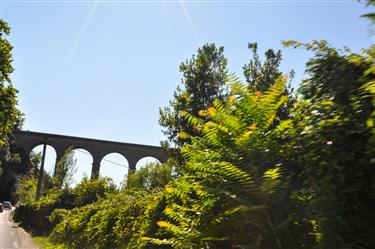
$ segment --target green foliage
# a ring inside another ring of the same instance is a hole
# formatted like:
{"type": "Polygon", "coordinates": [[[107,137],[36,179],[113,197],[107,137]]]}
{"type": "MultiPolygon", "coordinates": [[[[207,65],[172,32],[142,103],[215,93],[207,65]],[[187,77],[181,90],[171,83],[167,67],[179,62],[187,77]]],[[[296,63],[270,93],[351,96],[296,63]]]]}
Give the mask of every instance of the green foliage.
{"type": "Polygon", "coordinates": [[[69,210],[68,210],[64,208],[56,208],[51,214],[48,218],[49,218],[49,221],[56,226],[58,224],[65,220],[65,219],[69,214],[69,210]]]}
{"type": "Polygon", "coordinates": [[[103,177],[95,179],[90,179],[85,176],[81,181],[75,188],[74,191],[77,196],[77,206],[83,206],[97,201],[103,199],[108,195],[116,193],[117,191],[116,185],[112,182],[111,178],[103,177]]]}
{"type": "Polygon", "coordinates": [[[163,164],[159,163],[149,163],[135,172],[129,174],[125,182],[124,187],[126,189],[139,189],[143,190],[150,191],[156,188],[163,188],[167,183],[173,179],[173,167],[171,163],[167,163],[163,164]]]}
{"type": "Polygon", "coordinates": [[[180,70],[183,74],[182,84],[183,88],[178,87],[174,94],[174,99],[170,103],[170,107],[160,108],[159,124],[166,129],[162,132],[167,136],[168,140],[179,147],[187,141],[178,136],[179,133],[186,132],[190,133],[194,132],[194,128],[181,117],[180,111],[184,110],[197,117],[200,110],[207,109],[213,102],[216,99],[224,100],[226,97],[226,92],[225,79],[227,75],[227,68],[226,70],[227,61],[223,54],[224,48],[222,47],[217,48],[215,44],[207,44],[198,49],[198,54],[180,65],[180,70]]]}
{"type": "Polygon", "coordinates": [[[278,110],[287,100],[284,90],[286,79],[277,79],[266,93],[248,91],[245,86],[236,81],[231,86],[232,91],[227,102],[214,101],[213,106],[200,112],[201,118],[191,115],[187,110],[179,113],[196,129],[194,133],[180,134],[192,141],[182,148],[185,165],[185,173],[181,178],[166,187],[166,207],[163,212],[165,216],[157,223],[162,230],[146,239],[155,245],[161,245],[179,248],[373,248],[375,244],[373,237],[375,175],[373,170],[374,140],[374,46],[360,54],[355,54],[348,50],[342,51],[332,48],[324,41],[314,41],[306,45],[289,40],[285,45],[304,48],[313,52],[314,56],[307,64],[307,75],[299,91],[299,97],[290,113],[290,118],[273,127],[278,110]]]}
{"type": "Polygon", "coordinates": [[[17,202],[16,191],[16,186],[20,178],[28,169],[26,165],[22,164],[19,154],[13,152],[14,146],[7,137],[4,143],[0,148],[0,173],[1,171],[0,178],[0,201],[9,200],[13,202],[17,202]]]}
{"type": "Polygon", "coordinates": [[[77,169],[76,168],[76,161],[77,160],[73,159],[74,154],[73,147],[69,147],[65,152],[61,158],[57,163],[56,167],[56,171],[54,176],[52,180],[53,182],[54,188],[56,188],[61,189],[62,187],[67,188],[71,185],[73,178],[73,176],[77,169]]]}
{"type": "Polygon", "coordinates": [[[50,242],[48,238],[44,237],[33,237],[33,240],[40,248],[45,249],[69,249],[68,247],[62,244],[55,244],[50,242]]]}
{"type": "MultiPolygon", "coordinates": [[[[372,59],[375,58],[375,46],[372,46],[369,50],[365,50],[366,54],[367,55],[361,58],[365,59],[368,63],[369,67],[365,72],[365,76],[374,75],[375,73],[375,60],[372,59]]],[[[362,90],[364,91],[363,94],[370,99],[372,99],[372,106],[375,107],[375,80],[367,80],[367,81],[364,85],[362,90]]],[[[372,131],[375,136],[375,108],[373,108],[371,113],[366,122],[367,127],[372,130],[372,131]]]]}
{"type": "Polygon", "coordinates": [[[279,70],[279,66],[282,59],[282,55],[280,50],[276,51],[276,52],[272,49],[268,49],[265,53],[265,62],[262,63],[259,57],[258,52],[258,43],[249,43],[247,47],[251,50],[252,58],[248,64],[243,67],[244,74],[246,81],[248,84],[248,88],[254,92],[258,91],[263,92],[267,91],[274,83],[282,74],[279,70]]]}
{"type": "Polygon", "coordinates": [[[12,62],[12,54],[11,52],[13,48],[8,41],[4,36],[10,34],[10,29],[8,25],[4,20],[0,20],[0,97],[1,95],[0,102],[0,146],[3,146],[6,142],[8,138],[7,137],[16,126],[20,126],[22,122],[22,116],[21,112],[17,108],[17,90],[13,86],[10,79],[10,75],[14,70],[11,64],[12,62]]]}
{"type": "MultiPolygon", "coordinates": [[[[258,92],[260,94],[268,91],[271,86],[275,84],[276,81],[282,74],[279,69],[280,64],[282,60],[282,55],[280,50],[276,51],[269,49],[264,53],[265,61],[262,63],[259,57],[258,52],[258,47],[257,43],[249,43],[248,46],[252,53],[252,58],[248,64],[243,67],[244,74],[246,81],[248,84],[248,89],[254,92],[258,92]]],[[[288,96],[288,101],[282,105],[279,109],[277,113],[277,117],[274,122],[276,125],[281,120],[287,119],[289,116],[289,112],[295,101],[295,97],[293,95],[293,90],[290,83],[294,75],[294,71],[291,71],[289,75],[290,75],[290,80],[285,86],[284,95],[288,96]]]]}
{"type": "Polygon", "coordinates": [[[179,115],[193,131],[184,130],[179,133],[181,140],[190,141],[181,147],[183,170],[177,178],[173,177],[173,162],[164,165],[150,165],[130,175],[123,190],[119,191],[105,178],[93,180],[86,178],[74,189],[65,188],[63,192],[51,192],[32,205],[21,206],[24,215],[22,219],[26,223],[33,217],[32,227],[42,228],[41,223],[52,242],[65,244],[70,248],[295,248],[328,248],[332,249],[351,248],[369,249],[375,246],[373,221],[375,217],[375,174],[373,170],[375,149],[374,115],[375,111],[375,46],[356,55],[349,50],[341,51],[333,48],[323,41],[314,41],[306,45],[289,40],[285,45],[305,48],[314,54],[307,64],[305,78],[287,118],[282,119],[278,116],[280,109],[287,106],[289,93],[285,91],[288,78],[279,75],[272,83],[261,83],[262,77],[253,85],[268,85],[266,92],[254,91],[233,76],[228,77],[231,91],[224,100],[213,100],[212,105],[193,114],[190,110],[180,110],[179,115]]]}
{"type": "Polygon", "coordinates": [[[36,153],[35,154],[32,150],[29,155],[30,161],[32,164],[34,168],[34,172],[37,173],[40,167],[41,159],[42,156],[40,152],[36,153]]]}
{"type": "Polygon", "coordinates": [[[155,196],[143,191],[132,191],[130,192],[124,192],[114,195],[107,199],[79,208],[75,208],[68,213],[64,213],[62,222],[58,224],[50,235],[50,239],[54,242],[67,244],[71,248],[122,248],[126,247],[131,248],[139,248],[140,237],[138,233],[143,231],[140,229],[135,229],[145,225],[138,222],[147,222],[151,217],[145,215],[147,208],[155,200],[155,196]]]}
{"type": "Polygon", "coordinates": [[[7,40],[2,37],[5,35],[9,35],[10,33],[10,28],[7,23],[3,20],[1,20],[0,23],[0,35],[1,39],[0,40],[2,54],[1,52],[1,60],[2,66],[0,70],[0,83],[1,81],[3,85],[5,81],[6,82],[10,82],[10,75],[13,71],[14,70],[11,64],[12,60],[12,56],[11,51],[13,48],[7,40]]]}
{"type": "MultiPolygon", "coordinates": [[[[103,200],[109,196],[117,193],[116,187],[109,178],[88,179],[86,176],[74,189],[69,188],[57,189],[58,188],[51,189],[46,193],[37,201],[33,202],[23,203],[16,211],[14,217],[16,221],[22,222],[23,226],[31,230],[35,235],[48,235],[57,224],[65,212],[59,209],[70,210],[76,207],[79,207],[91,204],[95,202],[103,200]]],[[[33,187],[36,188],[35,184],[33,187]]]]}
{"type": "Polygon", "coordinates": [[[374,211],[374,186],[375,175],[373,170],[374,162],[374,135],[371,126],[374,111],[373,94],[370,89],[375,76],[373,69],[374,59],[374,46],[360,54],[354,54],[350,50],[340,51],[330,47],[325,41],[314,41],[309,44],[302,44],[291,41],[286,44],[296,47],[302,47],[313,52],[314,56],[307,64],[307,76],[300,89],[301,97],[292,111],[294,118],[280,126],[280,131],[275,133],[275,137],[281,138],[279,156],[283,158],[284,164],[294,190],[294,197],[303,204],[304,216],[314,223],[316,238],[322,248],[372,248],[375,242],[372,236],[375,232],[371,220],[375,220],[374,211]]]}
{"type": "MultiPolygon", "coordinates": [[[[368,13],[361,16],[368,19],[369,19],[373,25],[375,22],[375,13],[373,12],[368,13]]],[[[364,1],[368,3],[366,3],[367,5],[368,6],[375,6],[375,0],[366,0],[364,1]]]]}
{"type": "Polygon", "coordinates": [[[21,112],[17,108],[17,91],[14,87],[11,82],[10,76],[13,71],[12,62],[12,50],[13,48],[6,38],[10,33],[10,27],[2,18],[0,21],[0,180],[1,184],[0,189],[0,200],[9,200],[16,201],[15,192],[18,175],[23,173],[27,170],[20,163],[20,159],[18,155],[12,151],[13,147],[12,140],[10,135],[14,128],[19,128],[22,124],[23,120],[21,112]]]}
{"type": "Polygon", "coordinates": [[[185,89],[176,91],[170,108],[162,109],[160,121],[169,140],[177,144],[179,158],[175,158],[166,165],[150,165],[130,175],[123,189],[119,192],[107,178],[91,180],[85,177],[75,189],[64,188],[52,191],[35,203],[21,206],[16,212],[15,218],[41,233],[48,235],[51,241],[72,248],[244,248],[271,249],[293,248],[366,249],[375,248],[375,229],[373,225],[375,218],[375,170],[375,45],[357,54],[348,49],[340,50],[333,48],[325,41],[315,41],[305,44],[287,40],[283,45],[304,48],[314,54],[306,66],[306,74],[296,97],[291,102],[291,93],[287,87],[288,77],[282,75],[278,68],[281,60],[281,53],[267,50],[265,63],[260,62],[256,44],[249,45],[254,57],[244,68],[248,84],[243,84],[233,76],[227,77],[226,64],[222,48],[217,49],[215,45],[206,45],[189,61],[181,65],[181,70],[184,74],[185,89]],[[230,82],[230,93],[225,93],[225,78],[230,82]],[[175,164],[182,168],[175,177],[175,164]]]}
{"type": "Polygon", "coordinates": [[[39,236],[44,235],[48,235],[52,229],[52,226],[47,217],[52,213],[56,206],[56,196],[48,198],[42,197],[39,201],[29,204],[21,204],[15,211],[13,218],[15,222],[20,222],[22,226],[32,233],[33,235],[37,235],[39,236]]]}
{"type": "MultiPolygon", "coordinates": [[[[28,169],[24,174],[19,176],[15,175],[13,176],[17,179],[16,184],[16,196],[19,203],[24,204],[31,204],[34,202],[37,186],[38,177],[40,168],[41,158],[41,153],[35,153],[32,151],[29,157],[31,165],[28,169]]],[[[43,183],[41,193],[44,196],[48,195],[54,191],[54,180],[47,172],[43,172],[43,183]]],[[[25,162],[18,162],[21,164],[25,164],[25,162]]]]}
{"type": "Polygon", "coordinates": [[[34,202],[36,190],[37,183],[37,179],[35,177],[31,176],[25,176],[20,179],[20,181],[17,185],[17,187],[16,194],[19,200],[19,203],[24,204],[31,204],[34,202]]]}
{"type": "Polygon", "coordinates": [[[287,246],[296,246],[304,240],[293,237],[294,224],[290,221],[287,212],[274,212],[278,204],[285,200],[280,189],[284,184],[282,180],[281,168],[276,164],[257,164],[255,160],[264,148],[268,133],[278,110],[282,104],[286,103],[288,97],[283,94],[287,78],[279,77],[265,94],[256,94],[232,77],[231,92],[228,103],[214,101],[213,106],[200,113],[205,117],[199,120],[187,112],[181,113],[196,130],[197,136],[190,136],[192,144],[187,144],[181,149],[184,156],[186,172],[184,176],[166,187],[167,206],[164,211],[165,218],[157,223],[162,229],[161,236],[147,239],[152,243],[158,245],[169,245],[175,248],[281,248],[287,246]]]}

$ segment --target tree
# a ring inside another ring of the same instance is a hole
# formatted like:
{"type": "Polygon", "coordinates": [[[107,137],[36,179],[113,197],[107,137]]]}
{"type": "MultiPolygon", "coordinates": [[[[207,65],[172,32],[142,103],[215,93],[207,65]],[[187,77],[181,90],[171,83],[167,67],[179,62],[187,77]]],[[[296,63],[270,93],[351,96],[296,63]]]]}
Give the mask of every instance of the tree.
{"type": "Polygon", "coordinates": [[[0,167],[2,174],[0,174],[0,200],[9,200],[13,202],[16,201],[15,194],[16,189],[16,185],[18,181],[18,176],[24,173],[25,169],[22,164],[19,155],[11,152],[11,148],[7,139],[4,143],[0,148],[0,167]]]}
{"type": "Polygon", "coordinates": [[[100,177],[96,179],[91,179],[86,176],[84,176],[80,183],[73,189],[75,193],[77,198],[76,206],[83,206],[97,201],[103,199],[107,196],[111,194],[117,193],[117,187],[113,182],[111,178],[105,177],[100,177]]]}
{"type": "Polygon", "coordinates": [[[127,179],[124,180],[123,189],[139,189],[149,191],[151,191],[158,188],[159,189],[163,188],[167,183],[173,180],[173,168],[170,160],[169,162],[163,164],[159,163],[148,163],[143,167],[136,171],[128,175],[127,179]]]}
{"type": "Polygon", "coordinates": [[[13,129],[21,126],[23,120],[21,112],[17,108],[17,91],[13,86],[9,75],[13,72],[12,61],[12,50],[13,48],[5,36],[10,35],[10,29],[7,23],[1,19],[0,22],[0,172],[1,177],[0,200],[5,198],[9,200],[15,201],[15,197],[13,195],[15,191],[15,186],[17,182],[17,175],[25,168],[21,168],[19,156],[12,152],[12,147],[13,147],[10,135],[13,129]]]}
{"type": "MultiPolygon", "coordinates": [[[[364,17],[370,20],[371,23],[375,23],[375,14],[374,12],[370,12],[372,13],[368,13],[361,16],[364,17]]],[[[368,2],[366,3],[367,5],[368,6],[375,6],[375,0],[366,0],[365,2],[368,2]]]]}
{"type": "Polygon", "coordinates": [[[314,41],[308,44],[303,44],[291,41],[284,43],[289,46],[300,47],[313,52],[314,56],[308,61],[306,69],[306,76],[299,91],[301,96],[293,110],[293,119],[282,122],[275,136],[280,139],[280,147],[276,153],[281,157],[291,185],[294,190],[294,197],[303,207],[304,216],[311,222],[316,240],[321,248],[374,248],[375,242],[373,235],[375,231],[372,220],[375,219],[374,207],[375,199],[375,180],[373,155],[375,154],[374,112],[375,108],[374,100],[375,94],[374,88],[375,76],[374,64],[375,58],[375,45],[360,54],[356,54],[347,49],[343,51],[330,47],[326,41],[314,41]]]}
{"type": "Polygon", "coordinates": [[[226,70],[227,60],[223,55],[224,47],[218,47],[214,44],[207,44],[198,49],[198,54],[180,65],[180,71],[183,75],[182,84],[182,88],[178,87],[174,93],[174,97],[169,107],[160,108],[160,115],[159,124],[166,129],[162,131],[167,137],[169,142],[179,147],[188,141],[182,136],[177,135],[186,133],[190,134],[194,132],[193,127],[181,116],[180,111],[184,110],[197,118],[199,115],[199,111],[207,109],[212,104],[215,99],[224,100],[226,97],[226,89],[225,80],[227,76],[227,68],[226,70]]]}
{"type": "Polygon", "coordinates": [[[0,98],[0,146],[5,145],[9,135],[14,127],[22,125],[22,115],[20,111],[16,108],[17,102],[17,90],[13,86],[11,82],[10,75],[14,70],[11,64],[12,62],[12,47],[7,39],[4,38],[4,35],[10,35],[10,29],[8,25],[4,20],[0,20],[0,98]]]}
{"type": "Polygon", "coordinates": [[[234,84],[227,103],[216,101],[204,114],[210,117],[195,117],[186,112],[180,113],[197,130],[188,138],[192,141],[181,148],[185,170],[181,177],[166,187],[164,215],[157,224],[160,228],[155,235],[145,239],[157,245],[168,245],[174,248],[328,248],[332,249],[351,248],[375,248],[373,219],[375,221],[375,173],[373,169],[375,149],[375,62],[375,45],[359,54],[347,50],[341,51],[331,47],[324,40],[305,44],[289,41],[285,45],[304,48],[315,54],[306,64],[306,75],[299,90],[299,96],[290,112],[290,117],[275,124],[277,109],[288,101],[284,93],[286,80],[279,79],[263,94],[255,93],[246,86],[234,84]]]}
{"type": "Polygon", "coordinates": [[[259,164],[255,163],[260,153],[267,155],[266,149],[269,144],[268,132],[273,123],[278,108],[288,100],[283,94],[287,78],[279,77],[264,95],[257,95],[235,79],[230,87],[232,91],[226,104],[215,99],[212,107],[209,107],[205,115],[198,118],[187,112],[180,113],[197,131],[190,138],[192,142],[183,146],[182,151],[186,168],[183,176],[167,186],[165,193],[166,207],[163,213],[165,214],[158,223],[160,229],[154,238],[145,238],[152,243],[160,245],[167,245],[176,248],[296,248],[300,245],[307,244],[312,241],[312,236],[302,236],[298,227],[289,216],[291,211],[288,207],[288,199],[283,181],[282,168],[276,162],[259,164]]]}
{"type": "Polygon", "coordinates": [[[38,172],[40,167],[41,159],[42,157],[41,152],[36,153],[33,151],[31,151],[30,154],[30,161],[33,166],[34,170],[35,177],[37,177],[39,173],[38,172]]]}
{"type": "MultiPolygon", "coordinates": [[[[30,161],[33,166],[33,171],[19,177],[16,186],[16,194],[18,202],[22,204],[29,204],[33,203],[35,199],[35,195],[37,187],[37,183],[39,168],[41,160],[41,153],[36,153],[32,150],[30,153],[30,161]]],[[[48,178],[43,180],[46,182],[50,179],[48,178]]]]}
{"type": "MultiPolygon", "coordinates": [[[[252,58],[248,64],[244,65],[243,70],[246,81],[248,84],[248,89],[254,92],[263,93],[269,90],[269,89],[282,74],[279,69],[280,64],[282,60],[282,54],[280,50],[275,51],[272,49],[268,49],[265,53],[265,61],[262,63],[259,57],[258,52],[258,47],[257,43],[249,43],[247,47],[251,50],[252,58]]],[[[279,118],[274,121],[278,124],[279,120],[287,119],[290,109],[294,103],[293,90],[290,83],[294,75],[294,71],[289,72],[289,82],[285,86],[284,95],[289,97],[288,101],[278,110],[277,117],[279,118]]]]}
{"type": "Polygon", "coordinates": [[[248,84],[248,88],[254,92],[258,91],[263,92],[268,91],[269,87],[273,85],[276,79],[283,74],[279,71],[279,66],[282,59],[282,55],[280,49],[276,52],[272,49],[268,49],[265,53],[265,62],[262,64],[258,54],[258,43],[249,43],[248,46],[252,53],[252,58],[248,64],[244,65],[243,69],[245,78],[248,84]]]}
{"type": "Polygon", "coordinates": [[[56,171],[52,180],[54,187],[55,188],[60,189],[64,187],[66,188],[69,187],[73,180],[73,176],[76,171],[76,160],[73,158],[74,154],[73,147],[69,147],[65,152],[61,158],[57,163],[56,167],[56,171]]]}

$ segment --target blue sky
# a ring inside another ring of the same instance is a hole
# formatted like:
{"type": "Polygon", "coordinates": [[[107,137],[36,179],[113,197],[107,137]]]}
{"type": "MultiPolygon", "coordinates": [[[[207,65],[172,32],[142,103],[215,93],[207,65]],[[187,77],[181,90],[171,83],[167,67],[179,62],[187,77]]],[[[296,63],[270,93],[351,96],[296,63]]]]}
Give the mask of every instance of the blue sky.
{"type": "MultiPolygon", "coordinates": [[[[158,123],[159,107],[166,106],[181,79],[179,64],[192,56],[200,45],[213,42],[224,47],[230,71],[242,77],[242,67],[251,58],[246,43],[257,41],[261,52],[268,48],[282,49],[284,59],[281,67],[284,72],[296,71],[294,85],[298,85],[304,71],[304,65],[310,54],[304,51],[282,48],[281,41],[291,39],[306,42],[316,39],[325,39],[337,47],[347,46],[355,51],[368,47],[374,43],[374,36],[370,36],[368,22],[358,16],[371,10],[354,0],[330,1],[171,1],[66,1],[2,0],[1,17],[8,21],[12,29],[10,40],[14,48],[14,63],[15,71],[12,76],[14,85],[19,89],[19,107],[25,115],[24,129],[28,130],[145,144],[156,145],[164,138],[158,123]]],[[[123,175],[123,168],[106,166],[106,175],[123,175]]]]}

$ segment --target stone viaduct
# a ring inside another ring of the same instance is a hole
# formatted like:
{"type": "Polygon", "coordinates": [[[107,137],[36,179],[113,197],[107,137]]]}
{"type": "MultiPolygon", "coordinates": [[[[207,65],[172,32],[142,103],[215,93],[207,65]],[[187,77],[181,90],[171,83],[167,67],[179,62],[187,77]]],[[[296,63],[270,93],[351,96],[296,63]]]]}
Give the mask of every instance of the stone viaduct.
{"type": "MultiPolygon", "coordinates": [[[[44,133],[27,131],[14,131],[13,133],[16,145],[29,157],[31,150],[39,145],[49,145],[55,149],[56,155],[56,162],[61,158],[68,147],[71,146],[75,149],[83,149],[89,152],[93,159],[91,174],[92,178],[99,175],[101,161],[107,154],[114,153],[118,153],[122,155],[127,159],[129,166],[129,171],[135,171],[137,162],[144,157],[153,157],[157,159],[161,162],[166,162],[168,157],[166,152],[159,147],[155,146],[125,143],[78,137],[44,133]]],[[[44,164],[44,158],[42,158],[42,164],[44,164]]]]}

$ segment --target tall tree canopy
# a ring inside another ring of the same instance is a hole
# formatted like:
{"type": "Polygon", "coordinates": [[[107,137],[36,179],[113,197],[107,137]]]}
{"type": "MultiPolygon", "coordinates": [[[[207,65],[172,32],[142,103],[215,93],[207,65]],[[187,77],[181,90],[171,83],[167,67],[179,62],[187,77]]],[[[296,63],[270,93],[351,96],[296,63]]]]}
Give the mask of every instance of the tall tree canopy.
{"type": "Polygon", "coordinates": [[[66,149],[66,150],[60,160],[57,162],[56,167],[56,171],[54,176],[52,180],[54,187],[55,188],[59,189],[63,188],[67,188],[72,184],[73,180],[73,176],[77,169],[76,166],[76,159],[72,158],[74,157],[74,151],[72,146],[71,146],[66,149]]]}
{"type": "MultiPolygon", "coordinates": [[[[373,23],[375,23],[375,13],[373,12],[368,13],[361,16],[367,18],[373,23]]],[[[365,1],[368,7],[369,6],[375,6],[375,0],[365,0],[365,1]]]]}
{"type": "MultiPolygon", "coordinates": [[[[283,74],[279,69],[280,64],[282,60],[282,54],[280,50],[275,51],[272,49],[268,49],[264,54],[265,59],[263,63],[260,58],[258,52],[258,43],[249,43],[247,47],[251,50],[252,58],[248,64],[244,65],[243,70],[246,81],[248,85],[248,90],[262,94],[270,89],[270,87],[274,85],[275,81],[283,74]]],[[[274,120],[275,124],[282,120],[287,118],[289,114],[290,109],[293,104],[295,100],[293,94],[293,90],[290,83],[294,75],[294,71],[289,72],[289,80],[284,87],[283,95],[287,96],[288,100],[281,106],[277,113],[277,118],[274,120]]]]}
{"type": "Polygon", "coordinates": [[[215,99],[224,100],[226,95],[226,89],[225,80],[227,76],[227,68],[226,70],[227,60],[223,55],[224,47],[218,47],[214,44],[207,44],[198,49],[198,53],[188,60],[180,65],[180,71],[183,75],[182,84],[182,88],[178,87],[174,94],[174,98],[170,102],[170,107],[160,108],[160,115],[159,124],[165,128],[163,132],[168,138],[168,140],[178,146],[182,145],[186,141],[183,136],[178,136],[179,133],[190,133],[194,132],[192,125],[185,121],[181,116],[180,111],[184,110],[194,116],[199,117],[199,110],[205,110],[212,104],[215,99]]]}
{"type": "Polygon", "coordinates": [[[306,65],[306,75],[299,90],[300,94],[290,111],[290,117],[275,124],[278,109],[288,100],[283,93],[287,79],[279,77],[264,94],[256,94],[245,85],[234,81],[227,103],[216,101],[204,112],[205,116],[196,118],[187,112],[181,112],[183,117],[197,130],[190,135],[191,142],[181,147],[185,168],[183,176],[170,184],[165,189],[164,215],[157,224],[161,228],[154,235],[147,238],[151,243],[178,248],[311,248],[327,248],[334,249],[351,248],[366,249],[375,248],[374,229],[375,211],[374,135],[374,90],[375,74],[374,65],[375,45],[359,54],[332,48],[324,41],[314,41],[308,44],[302,44],[291,41],[284,44],[291,46],[302,47],[312,52],[313,56],[306,65]]]}
{"type": "Polygon", "coordinates": [[[279,70],[279,66],[282,59],[282,55],[280,50],[276,51],[276,52],[272,49],[268,49],[265,53],[265,60],[263,64],[259,58],[258,51],[258,43],[249,43],[248,46],[252,53],[252,58],[248,64],[244,65],[243,69],[245,78],[248,84],[248,88],[254,92],[258,91],[263,92],[267,91],[273,84],[276,80],[282,74],[279,70]]]}
{"type": "Polygon", "coordinates": [[[284,44],[306,49],[313,52],[314,56],[308,61],[306,68],[307,77],[303,81],[299,90],[301,95],[292,112],[293,118],[282,123],[276,136],[282,142],[278,153],[281,157],[291,184],[295,190],[294,194],[304,208],[304,216],[312,222],[314,228],[317,241],[322,248],[374,248],[375,244],[373,237],[375,230],[372,222],[375,218],[374,208],[375,198],[374,149],[374,90],[375,74],[374,65],[375,45],[359,54],[353,53],[349,50],[343,51],[330,47],[326,41],[314,41],[308,44],[302,44],[291,41],[284,44]]]}
{"type": "Polygon", "coordinates": [[[22,123],[22,114],[17,108],[17,91],[12,84],[10,76],[13,71],[12,62],[12,47],[6,37],[6,36],[10,34],[10,29],[8,25],[4,20],[0,20],[0,180],[1,184],[0,189],[0,201],[5,199],[9,200],[13,200],[15,189],[15,185],[17,181],[17,175],[25,169],[20,166],[19,156],[11,152],[11,147],[10,134],[15,127],[19,127],[22,123]]]}
{"type": "Polygon", "coordinates": [[[17,90],[13,86],[11,82],[10,75],[14,70],[11,64],[13,60],[11,52],[13,48],[5,37],[5,36],[10,34],[10,29],[8,25],[4,20],[0,20],[0,98],[0,146],[5,144],[8,136],[15,126],[22,124],[22,116],[20,111],[16,108],[17,102],[17,90]]]}

